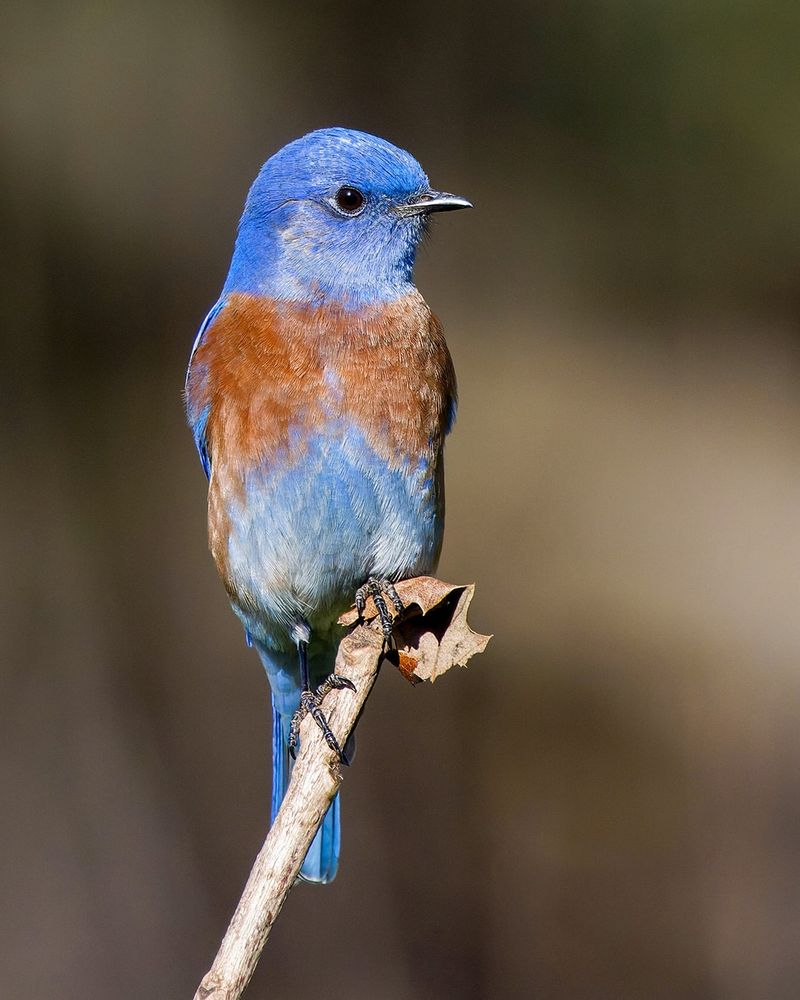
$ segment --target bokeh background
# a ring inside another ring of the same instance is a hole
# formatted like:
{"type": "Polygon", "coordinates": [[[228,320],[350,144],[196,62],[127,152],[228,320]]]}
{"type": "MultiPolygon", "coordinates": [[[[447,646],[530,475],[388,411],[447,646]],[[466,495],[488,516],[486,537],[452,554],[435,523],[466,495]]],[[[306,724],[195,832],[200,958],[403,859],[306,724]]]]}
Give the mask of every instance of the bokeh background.
{"type": "Polygon", "coordinates": [[[339,123],[376,132],[414,151],[437,185],[473,198],[477,210],[441,219],[418,265],[418,283],[445,325],[460,378],[461,414],[448,448],[448,525],[441,577],[478,583],[472,624],[496,635],[487,655],[431,688],[410,689],[397,674],[384,673],[361,726],[359,760],[345,777],[343,867],[331,888],[298,887],[280,916],[248,998],[536,998],[540,1000],[778,1000],[800,996],[800,570],[800,225],[800,6],[790,3],[607,0],[397,5],[78,0],[5,5],[0,18],[3,224],[0,581],[2,597],[0,886],[0,983],[13,1000],[188,998],[209,964],[266,829],[269,788],[269,713],[265,679],[228,606],[205,546],[204,479],[182,416],[181,389],[189,345],[222,283],[243,198],[262,160],[285,142],[314,127],[339,123]]]}

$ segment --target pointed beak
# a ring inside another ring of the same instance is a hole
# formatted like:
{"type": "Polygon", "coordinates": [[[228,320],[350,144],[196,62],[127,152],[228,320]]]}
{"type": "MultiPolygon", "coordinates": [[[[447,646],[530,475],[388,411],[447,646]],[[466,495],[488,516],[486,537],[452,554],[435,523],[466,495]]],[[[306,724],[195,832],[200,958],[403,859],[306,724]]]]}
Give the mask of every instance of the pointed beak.
{"type": "Polygon", "coordinates": [[[443,192],[427,191],[404,204],[397,206],[395,210],[397,214],[403,216],[426,215],[433,212],[450,211],[460,209],[473,208],[472,203],[462,197],[443,192]]]}

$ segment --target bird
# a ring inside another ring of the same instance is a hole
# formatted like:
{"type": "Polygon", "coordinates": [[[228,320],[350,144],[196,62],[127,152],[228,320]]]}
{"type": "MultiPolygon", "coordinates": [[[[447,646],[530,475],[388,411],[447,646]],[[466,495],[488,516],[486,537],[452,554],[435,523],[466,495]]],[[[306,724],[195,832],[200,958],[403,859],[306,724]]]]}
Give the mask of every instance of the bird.
{"type": "MultiPolygon", "coordinates": [[[[317,129],[283,146],[264,163],[247,195],[226,280],[219,297],[201,325],[192,348],[184,388],[186,415],[208,483],[208,544],[233,609],[263,664],[271,687],[273,759],[271,821],[275,818],[289,782],[300,717],[310,711],[328,742],[346,764],[353,755],[352,740],[342,751],[329,728],[321,705],[332,690],[353,685],[333,672],[341,632],[336,620],[354,601],[361,610],[368,594],[376,598],[387,639],[392,631],[385,598],[401,609],[393,583],[435,571],[441,551],[444,521],[443,446],[457,413],[456,377],[442,328],[413,282],[415,255],[433,214],[472,207],[468,199],[433,189],[423,169],[410,153],[377,136],[343,127],[317,129]]],[[[336,876],[340,850],[340,803],[336,795],[303,861],[300,878],[326,884],[336,876]]]]}

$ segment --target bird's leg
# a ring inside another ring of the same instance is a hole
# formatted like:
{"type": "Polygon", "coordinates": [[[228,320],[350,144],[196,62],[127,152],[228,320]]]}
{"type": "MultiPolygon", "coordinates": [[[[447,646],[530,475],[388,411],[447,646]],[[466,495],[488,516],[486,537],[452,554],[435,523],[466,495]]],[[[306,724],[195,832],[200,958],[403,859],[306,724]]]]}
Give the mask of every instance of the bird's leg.
{"type": "Polygon", "coordinates": [[[306,715],[310,714],[320,729],[327,744],[337,755],[342,764],[348,765],[349,761],[340,747],[321,708],[322,699],[332,690],[346,688],[355,691],[355,686],[348,678],[332,673],[315,691],[311,689],[308,661],[308,641],[301,640],[298,644],[302,690],[299,707],[292,719],[288,741],[288,747],[291,757],[295,759],[299,736],[299,727],[306,715]]]}
{"type": "Polygon", "coordinates": [[[308,640],[300,640],[298,644],[299,661],[302,691],[311,691],[309,668],[308,661],[308,640]]]}
{"type": "Polygon", "coordinates": [[[389,611],[384,595],[388,596],[395,610],[396,614],[400,614],[405,608],[392,582],[387,579],[370,577],[366,583],[357,589],[355,596],[355,603],[359,616],[363,618],[367,598],[371,596],[378,612],[385,641],[389,643],[392,637],[393,617],[389,611]]]}

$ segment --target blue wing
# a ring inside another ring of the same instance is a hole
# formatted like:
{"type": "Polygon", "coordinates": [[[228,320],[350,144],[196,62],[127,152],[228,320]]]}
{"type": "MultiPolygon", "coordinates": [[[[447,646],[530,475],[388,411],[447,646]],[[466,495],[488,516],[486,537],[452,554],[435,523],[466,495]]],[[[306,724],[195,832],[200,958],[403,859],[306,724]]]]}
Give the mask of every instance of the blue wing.
{"type": "Polygon", "coordinates": [[[188,363],[184,389],[186,395],[187,415],[203,469],[207,477],[210,477],[211,467],[211,457],[206,436],[206,425],[208,417],[208,406],[198,412],[194,410],[188,391],[189,374],[192,368],[192,361],[205,333],[227,302],[224,298],[218,301],[206,316],[199,330],[194,342],[188,363]]]}

